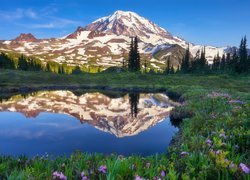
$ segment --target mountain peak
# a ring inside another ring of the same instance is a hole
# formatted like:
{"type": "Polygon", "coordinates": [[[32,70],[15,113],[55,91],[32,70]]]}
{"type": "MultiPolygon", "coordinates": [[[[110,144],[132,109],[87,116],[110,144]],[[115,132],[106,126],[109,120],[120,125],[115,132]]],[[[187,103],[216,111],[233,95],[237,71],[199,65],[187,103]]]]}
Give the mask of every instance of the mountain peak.
{"type": "Polygon", "coordinates": [[[91,31],[95,30],[103,32],[110,33],[118,35],[133,36],[138,36],[141,38],[150,38],[150,35],[158,35],[164,37],[169,37],[172,35],[165,30],[152,22],[141,16],[133,12],[129,11],[123,11],[119,10],[117,11],[116,11],[111,15],[98,19],[92,23],[87,26],[86,25],[86,29],[91,31]]]}
{"type": "Polygon", "coordinates": [[[21,34],[13,40],[17,41],[21,41],[32,42],[36,42],[37,40],[33,34],[29,33],[25,34],[26,33],[21,33],[21,34]]]}

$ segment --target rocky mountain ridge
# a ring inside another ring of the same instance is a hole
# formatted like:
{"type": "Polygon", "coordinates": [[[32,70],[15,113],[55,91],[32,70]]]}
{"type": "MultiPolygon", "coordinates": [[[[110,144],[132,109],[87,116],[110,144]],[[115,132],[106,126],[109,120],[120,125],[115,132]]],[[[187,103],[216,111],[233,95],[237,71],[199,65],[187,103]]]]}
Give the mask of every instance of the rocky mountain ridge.
{"type": "MultiPolygon", "coordinates": [[[[130,39],[131,36],[138,36],[139,40],[139,50],[143,60],[147,60],[149,68],[160,69],[164,67],[166,63],[166,57],[169,56],[174,65],[178,64],[181,58],[180,54],[174,58],[172,58],[176,52],[170,50],[176,50],[175,46],[178,45],[179,49],[178,51],[183,51],[189,44],[192,55],[194,55],[204,46],[189,43],[182,39],[173,35],[169,32],[150,21],[133,12],[116,11],[115,13],[109,16],[101,18],[84,27],[78,27],[75,32],[60,38],[38,39],[31,34],[22,34],[18,37],[12,40],[4,41],[0,41],[0,51],[8,52],[15,52],[27,55],[28,56],[34,56],[45,62],[50,61],[54,61],[60,63],[66,63],[70,65],[77,65],[101,67],[105,69],[112,66],[121,66],[123,59],[127,57],[129,51],[130,39]],[[154,55],[160,52],[164,58],[160,58],[154,55]]],[[[206,46],[207,60],[211,63],[212,59],[217,53],[222,54],[229,51],[231,47],[225,47],[219,48],[211,46],[206,46]]]]}

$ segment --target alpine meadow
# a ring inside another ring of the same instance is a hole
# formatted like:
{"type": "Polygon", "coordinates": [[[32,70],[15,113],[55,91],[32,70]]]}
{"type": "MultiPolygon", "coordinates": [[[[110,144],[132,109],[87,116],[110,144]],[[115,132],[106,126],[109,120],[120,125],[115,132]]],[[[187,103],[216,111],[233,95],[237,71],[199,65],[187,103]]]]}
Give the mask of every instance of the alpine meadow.
{"type": "Polygon", "coordinates": [[[209,1],[188,0],[182,1],[158,0],[153,2],[140,0],[136,1],[130,0],[118,2],[111,0],[61,1],[55,0],[33,1],[3,0],[0,9],[0,90],[0,179],[13,180],[53,179],[60,180],[133,180],[222,179],[250,179],[250,52],[247,39],[250,35],[249,10],[250,2],[233,0],[209,1]]]}

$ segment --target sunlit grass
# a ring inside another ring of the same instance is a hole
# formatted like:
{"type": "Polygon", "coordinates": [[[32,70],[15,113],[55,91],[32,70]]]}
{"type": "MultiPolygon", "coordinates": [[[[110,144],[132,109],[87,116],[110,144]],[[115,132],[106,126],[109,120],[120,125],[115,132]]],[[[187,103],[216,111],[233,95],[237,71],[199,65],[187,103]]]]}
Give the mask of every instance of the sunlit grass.
{"type": "Polygon", "coordinates": [[[154,179],[188,179],[192,178],[203,179],[249,179],[250,145],[250,76],[222,75],[178,75],[130,74],[125,73],[101,74],[62,75],[40,72],[28,72],[0,70],[0,88],[2,92],[15,89],[16,91],[28,88],[55,87],[70,87],[91,86],[96,87],[101,86],[121,90],[137,88],[142,89],[148,89],[152,88],[159,89],[163,88],[168,91],[177,92],[181,94],[180,98],[185,100],[185,106],[176,108],[175,112],[190,112],[192,117],[184,119],[180,127],[180,132],[176,135],[174,143],[169,149],[167,154],[155,155],[148,157],[133,156],[127,157],[116,155],[86,154],[78,152],[73,154],[69,157],[53,157],[45,155],[44,157],[36,157],[29,159],[25,157],[0,157],[0,179],[6,178],[13,179],[52,179],[54,175],[62,175],[70,179],[133,179],[137,178],[154,179]]]}

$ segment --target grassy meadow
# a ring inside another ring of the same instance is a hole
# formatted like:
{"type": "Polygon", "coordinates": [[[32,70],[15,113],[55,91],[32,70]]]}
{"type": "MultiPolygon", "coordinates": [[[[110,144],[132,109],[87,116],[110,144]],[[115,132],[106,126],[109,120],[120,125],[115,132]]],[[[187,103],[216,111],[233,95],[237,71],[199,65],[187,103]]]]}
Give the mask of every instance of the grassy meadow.
{"type": "Polygon", "coordinates": [[[135,89],[139,90],[152,89],[163,90],[180,94],[179,100],[183,102],[183,106],[177,107],[172,113],[178,120],[177,125],[180,129],[179,133],[174,137],[172,146],[166,150],[166,154],[156,154],[149,157],[141,157],[137,155],[126,157],[114,154],[107,155],[99,154],[87,154],[78,151],[69,156],[56,157],[46,154],[38,157],[28,158],[24,156],[18,157],[12,157],[0,156],[0,179],[115,179],[215,179],[250,179],[249,173],[250,161],[250,75],[199,75],[177,74],[171,75],[149,74],[123,73],[106,73],[70,75],[60,75],[42,72],[29,72],[10,70],[4,70],[0,69],[0,93],[3,97],[7,94],[44,89],[77,88],[83,87],[109,89],[125,91],[135,89]]]}

